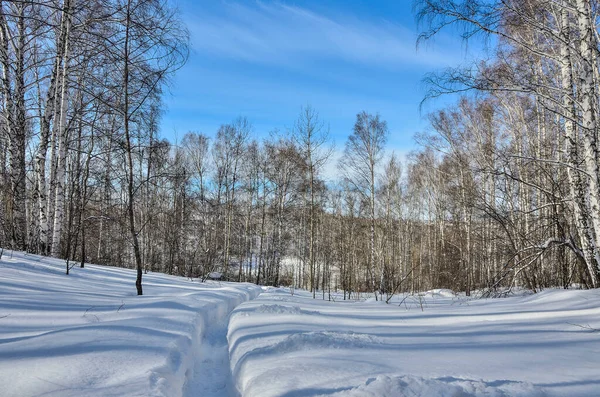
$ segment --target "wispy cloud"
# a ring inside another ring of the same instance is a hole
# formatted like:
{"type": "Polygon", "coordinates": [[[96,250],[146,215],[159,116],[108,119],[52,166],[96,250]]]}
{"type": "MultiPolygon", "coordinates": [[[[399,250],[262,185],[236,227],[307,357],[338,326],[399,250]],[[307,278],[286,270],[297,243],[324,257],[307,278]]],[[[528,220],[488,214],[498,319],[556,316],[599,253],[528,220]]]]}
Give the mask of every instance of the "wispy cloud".
{"type": "Polygon", "coordinates": [[[361,20],[356,17],[337,13],[333,16],[321,14],[301,7],[269,2],[235,3],[223,3],[219,6],[194,17],[194,21],[189,21],[194,48],[197,52],[254,63],[284,64],[292,65],[332,61],[350,62],[375,67],[396,68],[403,65],[431,65],[448,64],[456,56],[449,52],[421,50],[417,52],[415,48],[415,33],[406,27],[381,20],[361,20]]]}

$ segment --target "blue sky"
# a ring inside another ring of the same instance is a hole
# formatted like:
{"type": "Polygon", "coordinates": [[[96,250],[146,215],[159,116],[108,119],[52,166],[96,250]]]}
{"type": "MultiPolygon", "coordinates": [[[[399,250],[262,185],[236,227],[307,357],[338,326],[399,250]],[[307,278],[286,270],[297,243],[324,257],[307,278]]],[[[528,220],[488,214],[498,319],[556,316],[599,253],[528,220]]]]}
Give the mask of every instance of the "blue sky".
{"type": "Polygon", "coordinates": [[[439,35],[434,42],[416,48],[417,28],[410,0],[317,0],[295,1],[175,0],[191,34],[191,51],[188,63],[175,75],[170,91],[165,98],[166,109],[162,122],[162,135],[173,142],[189,131],[200,131],[212,137],[220,125],[231,121],[239,116],[246,116],[253,124],[255,137],[262,138],[275,129],[283,130],[291,128],[302,106],[309,104],[318,111],[322,120],[330,126],[330,133],[337,150],[341,150],[347,137],[351,132],[357,113],[363,110],[379,114],[387,121],[390,132],[388,149],[404,153],[414,148],[413,134],[426,128],[425,114],[449,101],[444,99],[428,103],[420,113],[419,106],[425,91],[422,80],[425,73],[460,64],[465,62],[465,47],[458,37],[447,34],[439,35]]]}

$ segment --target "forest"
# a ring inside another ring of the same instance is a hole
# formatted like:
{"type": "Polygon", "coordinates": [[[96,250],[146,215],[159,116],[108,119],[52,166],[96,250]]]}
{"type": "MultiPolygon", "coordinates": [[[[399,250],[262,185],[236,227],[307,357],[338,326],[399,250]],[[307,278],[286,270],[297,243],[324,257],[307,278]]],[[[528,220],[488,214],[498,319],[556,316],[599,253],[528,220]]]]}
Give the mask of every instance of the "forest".
{"type": "Polygon", "coordinates": [[[301,106],[291,128],[268,132],[268,139],[257,139],[250,115],[224,121],[218,131],[189,131],[177,143],[163,139],[159,128],[164,94],[171,76],[187,61],[190,33],[171,2],[164,0],[0,0],[0,247],[65,259],[65,272],[89,262],[137,269],[137,295],[142,295],[143,272],[165,273],[308,289],[315,296],[341,290],[345,299],[359,292],[371,292],[384,301],[395,293],[441,288],[500,296],[516,286],[536,291],[548,287],[600,288],[600,143],[598,2],[591,0],[416,0],[413,7],[421,28],[420,44],[447,30],[468,40],[486,40],[489,58],[426,76],[427,99],[449,94],[456,98],[454,104],[429,114],[430,128],[415,135],[420,147],[405,158],[386,150],[389,133],[384,116],[356,109],[355,124],[336,158],[327,121],[310,105],[301,106]],[[326,167],[337,167],[337,180],[325,177],[326,167]]]}

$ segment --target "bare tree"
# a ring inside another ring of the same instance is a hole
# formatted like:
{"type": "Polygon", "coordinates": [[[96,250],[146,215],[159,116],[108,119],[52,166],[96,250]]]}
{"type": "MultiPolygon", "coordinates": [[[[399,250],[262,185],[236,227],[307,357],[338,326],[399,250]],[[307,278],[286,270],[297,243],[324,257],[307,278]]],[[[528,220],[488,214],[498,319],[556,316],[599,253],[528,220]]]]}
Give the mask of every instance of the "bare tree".
{"type": "Polygon", "coordinates": [[[138,296],[143,294],[142,281],[143,263],[138,238],[138,227],[135,220],[135,194],[136,188],[133,139],[130,126],[137,121],[138,113],[157,92],[160,88],[168,74],[179,68],[187,57],[187,32],[181,27],[172,10],[164,3],[158,0],[127,0],[121,11],[122,37],[122,50],[119,60],[122,64],[122,113],[124,133],[124,146],[127,164],[127,215],[137,271],[136,286],[138,296]]]}
{"type": "Polygon", "coordinates": [[[309,196],[309,207],[308,258],[310,273],[310,288],[313,294],[313,299],[316,295],[316,288],[315,277],[316,273],[315,262],[315,247],[316,215],[317,211],[316,204],[316,191],[317,179],[322,171],[334,148],[327,146],[329,138],[329,129],[325,127],[324,122],[320,120],[317,112],[311,106],[306,106],[301,109],[300,115],[295,124],[294,129],[294,138],[303,157],[306,165],[309,196]]]}
{"type": "Polygon", "coordinates": [[[362,197],[368,201],[370,228],[370,239],[368,272],[371,282],[371,286],[375,291],[375,272],[377,268],[376,257],[376,202],[375,198],[378,169],[384,153],[384,147],[388,134],[387,123],[380,119],[379,115],[374,116],[363,111],[358,114],[352,135],[350,135],[346,143],[344,154],[338,165],[345,178],[362,197]]]}

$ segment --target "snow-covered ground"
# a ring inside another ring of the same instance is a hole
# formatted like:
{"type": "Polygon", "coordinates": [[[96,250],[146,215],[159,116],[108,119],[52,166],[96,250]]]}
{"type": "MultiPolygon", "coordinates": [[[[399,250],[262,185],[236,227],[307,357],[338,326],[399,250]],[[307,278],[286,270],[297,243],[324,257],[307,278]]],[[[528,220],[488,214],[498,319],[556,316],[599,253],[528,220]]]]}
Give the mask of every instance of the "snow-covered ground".
{"type": "Polygon", "coordinates": [[[135,296],[135,273],[130,270],[99,266],[74,267],[68,277],[64,273],[65,261],[5,251],[0,264],[0,397],[52,396],[226,396],[235,394],[230,377],[225,331],[229,312],[240,303],[259,295],[260,288],[247,284],[206,283],[160,274],[144,275],[144,296],[135,296]]]}
{"type": "Polygon", "coordinates": [[[296,397],[317,396],[463,396],[600,396],[600,291],[550,290],[538,294],[516,296],[502,299],[470,300],[446,290],[436,290],[417,296],[398,296],[388,305],[369,299],[363,302],[313,300],[307,292],[273,288],[260,288],[250,284],[206,283],[159,274],[149,274],[144,277],[144,296],[135,296],[133,270],[88,265],[85,269],[73,268],[71,276],[64,275],[64,261],[15,253],[5,253],[0,263],[0,396],[181,396],[185,397],[272,396],[296,397]]]}
{"type": "Polygon", "coordinates": [[[231,316],[228,334],[232,373],[237,385],[243,396],[388,396],[600,396],[600,332],[594,330],[600,328],[600,291],[574,291],[554,290],[532,295],[500,299],[472,300],[455,297],[451,292],[440,290],[414,297],[399,297],[392,306],[377,302],[325,302],[311,299],[309,295],[298,291],[292,296],[289,291],[269,288],[255,300],[240,305],[231,316]]]}

